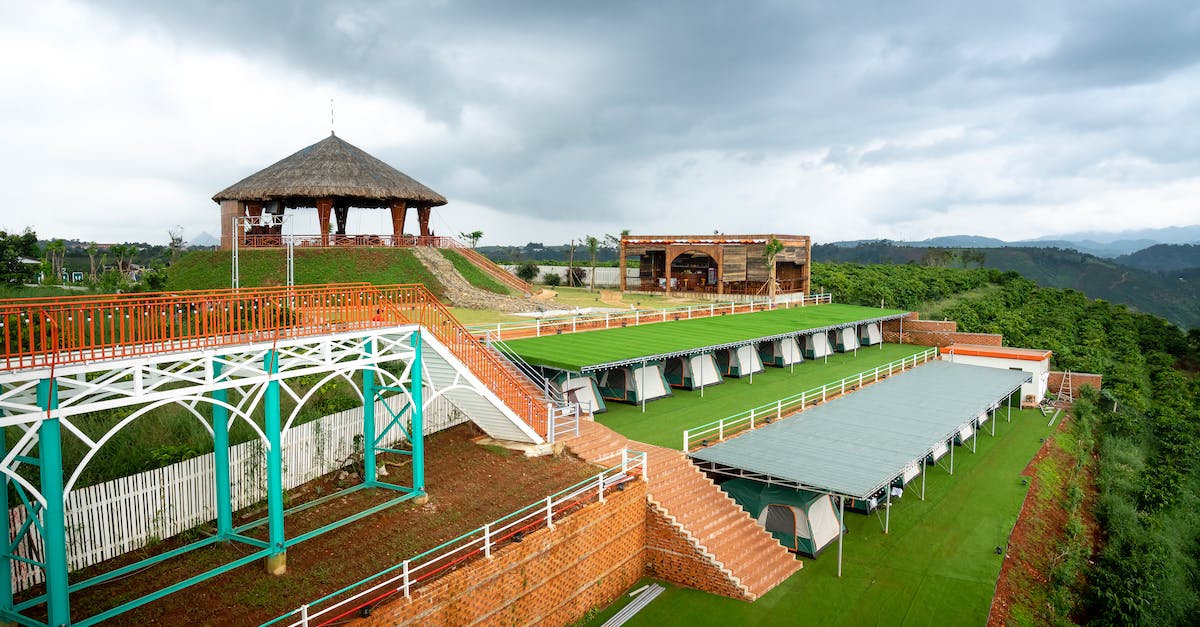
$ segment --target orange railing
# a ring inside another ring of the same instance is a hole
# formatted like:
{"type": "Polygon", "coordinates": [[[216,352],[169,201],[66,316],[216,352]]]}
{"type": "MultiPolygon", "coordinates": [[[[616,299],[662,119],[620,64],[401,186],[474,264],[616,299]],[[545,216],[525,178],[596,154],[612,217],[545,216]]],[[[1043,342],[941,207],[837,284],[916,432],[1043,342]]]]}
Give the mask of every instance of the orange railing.
{"type": "Polygon", "coordinates": [[[330,285],[47,298],[12,299],[0,302],[0,328],[3,332],[3,355],[0,359],[0,371],[7,371],[213,348],[284,338],[308,337],[360,329],[380,328],[408,322],[418,323],[439,340],[509,407],[539,433],[546,434],[546,407],[538,391],[506,368],[503,361],[466,330],[423,285],[371,286],[362,282],[330,285]]]}
{"type": "Polygon", "coordinates": [[[346,235],[330,234],[323,236],[319,234],[303,234],[287,235],[280,233],[252,233],[241,236],[239,246],[251,248],[278,248],[286,246],[289,240],[296,247],[426,247],[442,248],[462,247],[462,244],[453,238],[438,236],[404,236],[367,234],[346,235]]]}

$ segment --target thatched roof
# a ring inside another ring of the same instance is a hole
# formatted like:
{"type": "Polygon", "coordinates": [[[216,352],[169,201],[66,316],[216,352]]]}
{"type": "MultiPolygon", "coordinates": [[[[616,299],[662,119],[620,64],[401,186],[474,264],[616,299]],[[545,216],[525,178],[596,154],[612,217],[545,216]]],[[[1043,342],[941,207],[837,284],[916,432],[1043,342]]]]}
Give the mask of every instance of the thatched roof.
{"type": "Polygon", "coordinates": [[[412,206],[439,206],[447,203],[443,196],[362,150],[331,134],[328,138],[305,148],[217,193],[212,199],[217,202],[225,200],[254,201],[282,201],[291,206],[312,206],[312,201],[321,198],[334,198],[336,203],[364,207],[385,206],[396,200],[406,200],[412,206]]]}

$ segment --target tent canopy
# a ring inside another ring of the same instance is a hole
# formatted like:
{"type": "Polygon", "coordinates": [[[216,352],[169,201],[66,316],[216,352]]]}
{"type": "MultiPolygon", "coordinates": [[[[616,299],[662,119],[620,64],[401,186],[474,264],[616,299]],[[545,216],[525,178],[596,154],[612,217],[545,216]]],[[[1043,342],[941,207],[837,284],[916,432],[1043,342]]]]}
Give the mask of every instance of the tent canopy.
{"type": "Polygon", "coordinates": [[[730,479],[719,486],[774,537],[790,549],[815,557],[822,549],[838,537],[838,524],[837,515],[829,495],[779,486],[745,479],[730,479]]]}
{"type": "Polygon", "coordinates": [[[1032,377],[1029,373],[934,361],[799,414],[689,454],[703,469],[793,487],[865,499],[903,474],[905,467],[921,460],[988,409],[996,406],[1032,377]]]}

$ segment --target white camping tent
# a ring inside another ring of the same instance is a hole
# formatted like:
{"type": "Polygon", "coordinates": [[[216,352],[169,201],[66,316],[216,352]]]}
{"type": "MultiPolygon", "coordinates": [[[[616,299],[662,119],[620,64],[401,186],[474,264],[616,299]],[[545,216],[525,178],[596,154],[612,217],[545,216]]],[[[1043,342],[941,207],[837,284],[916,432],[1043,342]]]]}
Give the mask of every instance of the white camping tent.
{"type": "Polygon", "coordinates": [[[849,352],[857,350],[859,346],[857,333],[855,327],[846,327],[834,331],[836,342],[836,350],[839,352],[849,352]]]}
{"type": "Polygon", "coordinates": [[[828,494],[799,490],[738,478],[723,482],[720,487],[746,511],[751,514],[764,529],[790,550],[814,557],[838,537],[839,524],[833,501],[828,494]]]}
{"type": "Polygon", "coordinates": [[[788,337],[771,341],[766,341],[759,344],[758,348],[760,357],[764,364],[780,367],[786,367],[803,361],[803,356],[795,338],[788,337]]]}
{"type": "Polygon", "coordinates": [[[899,482],[902,486],[906,485],[914,479],[920,474],[921,468],[920,463],[914,462],[904,468],[899,478],[899,482]]]}
{"type": "Polygon", "coordinates": [[[672,395],[664,375],[661,363],[651,362],[640,365],[611,368],[602,372],[597,385],[604,399],[635,403],[652,400],[672,395]]]}
{"type": "Polygon", "coordinates": [[[945,442],[940,442],[933,448],[927,460],[932,463],[936,463],[940,458],[944,456],[949,452],[949,448],[945,442]]]}
{"type": "Polygon", "coordinates": [[[974,427],[970,422],[959,427],[956,437],[956,443],[961,445],[967,442],[975,432],[974,427]]]}
{"type": "Polygon", "coordinates": [[[880,323],[876,322],[863,324],[858,326],[858,337],[861,346],[870,346],[880,344],[882,341],[880,323]]]}
{"type": "Polygon", "coordinates": [[[763,364],[754,345],[744,345],[740,347],[717,350],[715,356],[720,372],[726,376],[741,377],[763,371],[763,364]]]}
{"type": "Polygon", "coordinates": [[[815,359],[822,358],[833,353],[827,334],[824,331],[812,334],[799,336],[802,346],[805,358],[810,359],[815,359]]]}
{"type": "Polygon", "coordinates": [[[560,378],[557,382],[560,389],[569,401],[579,404],[582,411],[593,413],[603,413],[607,409],[594,379],[587,375],[569,375],[560,378]]]}
{"type": "Polygon", "coordinates": [[[671,386],[694,390],[706,386],[718,384],[723,382],[715,360],[711,353],[702,353],[671,358],[665,362],[664,372],[668,382],[671,386]]]}

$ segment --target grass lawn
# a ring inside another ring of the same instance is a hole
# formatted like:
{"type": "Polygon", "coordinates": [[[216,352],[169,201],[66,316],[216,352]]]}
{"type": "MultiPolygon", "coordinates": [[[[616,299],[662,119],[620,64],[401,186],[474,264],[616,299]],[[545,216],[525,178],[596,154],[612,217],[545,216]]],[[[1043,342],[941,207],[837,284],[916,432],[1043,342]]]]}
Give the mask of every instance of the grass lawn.
{"type": "Polygon", "coordinates": [[[811,329],[860,320],[868,320],[905,313],[901,311],[840,304],[820,305],[668,322],[508,341],[508,345],[528,363],[576,371],[586,366],[688,350],[811,329]]]}
{"type": "MultiPolygon", "coordinates": [[[[913,482],[892,509],[890,535],[882,534],[882,518],[846,513],[843,577],[837,578],[837,546],[831,545],[815,560],[805,558],[805,568],[753,604],[666,584],[668,589],[626,625],[765,625],[788,624],[837,625],[984,625],[1002,563],[995,548],[1005,546],[1027,491],[1019,475],[1052,430],[1038,410],[1014,411],[1011,424],[999,417],[994,438],[985,432],[979,437],[977,454],[965,446],[955,450],[955,473],[952,477],[941,467],[928,471],[926,501],[919,500],[920,478],[913,482]]],[[[589,624],[598,626],[630,599],[624,595],[615,605],[599,613],[589,624]]]]}
{"type": "Polygon", "coordinates": [[[532,318],[513,315],[497,310],[490,309],[480,310],[457,307],[447,307],[450,311],[459,322],[466,326],[503,322],[528,321],[532,318]]]}
{"type": "Polygon", "coordinates": [[[442,256],[451,262],[457,272],[471,285],[477,288],[502,295],[511,295],[511,290],[496,279],[481,269],[459,252],[447,249],[438,249],[442,256]]]}
{"type": "MultiPolygon", "coordinates": [[[[612,303],[605,303],[600,300],[600,290],[615,291],[611,288],[598,288],[594,293],[585,288],[539,286],[556,291],[557,295],[554,302],[565,308],[584,307],[613,307],[612,303]]],[[[681,307],[694,304],[707,304],[709,301],[677,297],[665,297],[661,295],[635,294],[622,294],[621,300],[626,306],[631,305],[641,308],[664,308],[681,307]]]]}
{"type": "Polygon", "coordinates": [[[726,378],[723,383],[705,388],[703,398],[700,392],[675,389],[672,397],[647,402],[644,414],[639,406],[609,401],[607,412],[597,415],[597,421],[634,440],[676,449],[682,448],[682,431],[831,382],[922,351],[929,347],[912,345],[884,344],[879,347],[862,348],[856,353],[832,354],[827,361],[815,360],[796,365],[793,372],[788,368],[767,367],[752,378],[726,378]]]}

